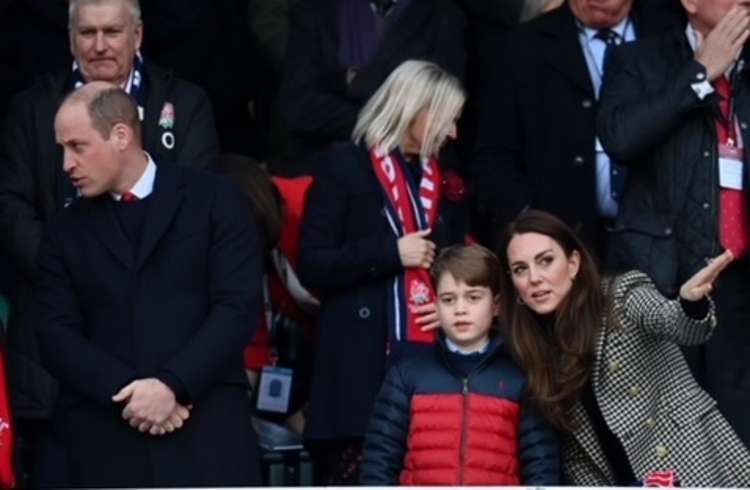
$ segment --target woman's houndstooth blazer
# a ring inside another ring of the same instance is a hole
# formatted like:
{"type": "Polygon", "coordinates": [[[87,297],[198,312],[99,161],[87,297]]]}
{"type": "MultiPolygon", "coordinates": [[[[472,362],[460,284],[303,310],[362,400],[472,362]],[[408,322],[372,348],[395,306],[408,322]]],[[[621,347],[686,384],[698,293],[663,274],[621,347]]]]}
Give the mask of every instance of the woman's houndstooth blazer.
{"type": "MultiPolygon", "coordinates": [[[[685,316],[678,300],[669,300],[660,295],[650,279],[640,272],[628,272],[604,284],[612,300],[612,316],[603,320],[603,327],[597,339],[592,381],[595,395],[605,421],[623,445],[635,476],[641,480],[653,471],[674,470],[681,486],[743,487],[750,486],[750,454],[718,410],[716,403],[697,383],[690,372],[679,346],[697,345],[707,341],[717,325],[713,302],[705,319],[698,321],[685,316]]],[[[573,484],[590,486],[615,484],[614,475],[605,457],[591,423],[580,401],[573,407],[573,415],[579,423],[578,430],[563,439],[563,460],[565,476],[573,484]]]]}

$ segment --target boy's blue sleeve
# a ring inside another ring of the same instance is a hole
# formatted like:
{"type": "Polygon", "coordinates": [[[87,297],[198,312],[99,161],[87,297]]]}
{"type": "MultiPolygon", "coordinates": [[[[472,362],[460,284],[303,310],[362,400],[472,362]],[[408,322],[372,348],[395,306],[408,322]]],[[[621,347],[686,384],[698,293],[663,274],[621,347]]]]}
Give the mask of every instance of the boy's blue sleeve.
{"type": "Polygon", "coordinates": [[[372,413],[368,430],[365,436],[362,465],[360,475],[360,481],[363,485],[372,486],[399,485],[399,475],[403,468],[407,444],[410,416],[411,389],[405,384],[402,371],[402,364],[397,364],[387,374],[372,413]]]}
{"type": "Polygon", "coordinates": [[[519,432],[519,457],[521,468],[521,485],[541,485],[548,486],[560,484],[560,455],[558,438],[556,432],[528,401],[523,404],[519,432]]]}

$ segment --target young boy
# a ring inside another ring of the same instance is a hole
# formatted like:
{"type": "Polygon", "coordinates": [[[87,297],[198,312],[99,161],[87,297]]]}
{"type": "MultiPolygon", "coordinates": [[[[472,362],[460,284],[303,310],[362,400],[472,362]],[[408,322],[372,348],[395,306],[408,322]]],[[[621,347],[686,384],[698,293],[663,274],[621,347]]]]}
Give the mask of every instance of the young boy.
{"type": "Polygon", "coordinates": [[[483,246],[452,246],[443,251],[432,266],[431,272],[437,295],[437,307],[442,329],[432,352],[402,360],[389,371],[375,405],[365,440],[360,482],[366,485],[559,485],[559,455],[554,432],[524,399],[526,376],[503,350],[502,340],[493,327],[499,308],[499,287],[501,270],[498,258],[483,246]]]}

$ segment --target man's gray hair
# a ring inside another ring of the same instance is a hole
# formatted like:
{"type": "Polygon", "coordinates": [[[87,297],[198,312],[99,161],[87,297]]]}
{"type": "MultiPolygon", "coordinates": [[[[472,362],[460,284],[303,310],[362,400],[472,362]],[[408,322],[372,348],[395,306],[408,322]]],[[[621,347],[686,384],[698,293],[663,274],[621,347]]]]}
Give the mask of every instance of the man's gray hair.
{"type": "Polygon", "coordinates": [[[71,32],[75,25],[74,19],[77,19],[77,13],[81,6],[92,4],[101,4],[115,2],[124,2],[127,6],[132,20],[133,26],[139,25],[141,21],[141,10],[139,0],[69,0],[68,28],[71,32]]]}
{"type": "Polygon", "coordinates": [[[420,155],[424,157],[434,157],[453,126],[455,119],[459,116],[465,100],[465,93],[460,81],[434,63],[422,61],[409,60],[404,62],[394,70],[361,110],[352,135],[352,140],[356,143],[364,142],[368,148],[377,148],[386,153],[390,152],[400,145],[410,126],[420,112],[427,110],[427,122],[420,155]]]}

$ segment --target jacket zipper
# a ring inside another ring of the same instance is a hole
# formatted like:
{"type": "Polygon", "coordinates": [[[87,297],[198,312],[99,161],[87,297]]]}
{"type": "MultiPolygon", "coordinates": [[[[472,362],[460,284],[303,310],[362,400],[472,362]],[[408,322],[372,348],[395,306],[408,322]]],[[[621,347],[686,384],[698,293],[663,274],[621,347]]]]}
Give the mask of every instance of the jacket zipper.
{"type": "Polygon", "coordinates": [[[461,443],[460,450],[459,473],[459,484],[464,486],[464,471],[466,451],[469,410],[468,411],[469,379],[470,378],[466,377],[463,380],[462,397],[463,395],[463,413],[462,420],[461,443]]]}

